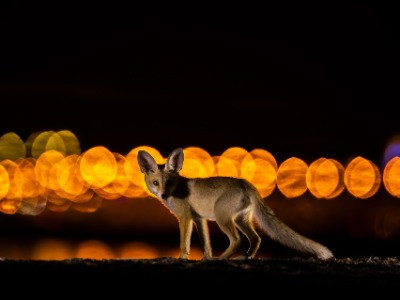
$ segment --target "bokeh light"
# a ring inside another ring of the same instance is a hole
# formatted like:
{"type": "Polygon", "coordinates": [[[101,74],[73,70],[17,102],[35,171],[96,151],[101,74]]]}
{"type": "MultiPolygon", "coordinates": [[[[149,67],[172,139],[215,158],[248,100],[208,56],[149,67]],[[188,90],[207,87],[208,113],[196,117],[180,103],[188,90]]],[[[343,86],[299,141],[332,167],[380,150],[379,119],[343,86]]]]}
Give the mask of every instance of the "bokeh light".
{"type": "Polygon", "coordinates": [[[347,190],[354,196],[361,199],[365,199],[371,197],[376,193],[379,188],[381,182],[381,178],[380,173],[378,168],[375,164],[368,160],[364,158],[360,157],[355,157],[347,166],[345,171],[345,175],[344,179],[347,190]]]}
{"type": "Polygon", "coordinates": [[[121,258],[132,259],[151,259],[156,258],[160,256],[160,254],[156,248],[146,243],[142,242],[131,242],[124,245],[123,246],[120,251],[119,257],[121,258]]]}
{"type": "Polygon", "coordinates": [[[126,159],[124,166],[126,177],[135,185],[141,187],[147,191],[147,189],[144,180],[144,175],[141,171],[137,161],[138,152],[141,150],[147,151],[155,160],[159,164],[164,164],[165,160],[158,150],[152,147],[148,146],[140,146],[133,149],[127,154],[126,159]]]}
{"type": "Polygon", "coordinates": [[[213,176],[215,170],[215,166],[214,161],[210,154],[206,151],[198,147],[188,147],[183,149],[184,155],[184,161],[182,169],[180,173],[183,176],[190,178],[204,178],[213,176]]]}
{"type": "MultiPolygon", "coordinates": [[[[165,159],[157,149],[149,146],[140,146],[132,149],[126,156],[113,152],[102,146],[93,147],[81,154],[79,139],[69,130],[34,132],[24,143],[17,134],[11,132],[0,136],[0,211],[7,214],[17,213],[28,215],[38,215],[46,208],[55,212],[63,212],[70,209],[86,213],[94,212],[99,208],[104,200],[117,200],[122,197],[135,198],[151,196],[145,184],[143,175],[137,161],[138,151],[144,150],[150,153],[158,164],[165,164],[165,159]]],[[[273,155],[264,149],[255,149],[249,152],[241,147],[230,147],[220,155],[211,156],[207,151],[199,147],[190,146],[183,149],[185,158],[180,175],[190,178],[205,178],[215,176],[225,176],[246,179],[255,186],[263,197],[267,197],[275,190],[276,184],[280,192],[288,198],[300,197],[307,189],[317,198],[331,199],[338,197],[346,187],[350,194],[362,200],[371,197],[378,191],[382,178],[377,166],[370,161],[360,157],[355,158],[344,169],[341,163],[333,159],[319,158],[309,166],[299,158],[292,157],[283,162],[279,167],[273,155]]],[[[383,171],[383,181],[388,194],[400,198],[400,156],[396,155],[400,138],[393,137],[385,152],[385,160],[389,160],[383,171]]]]}
{"type": "Polygon", "coordinates": [[[292,198],[301,196],[307,190],[306,179],[306,175],[308,167],[306,163],[302,160],[296,157],[292,157],[284,161],[280,166],[277,172],[277,184],[280,191],[288,198],[292,198]]]}
{"type": "Polygon", "coordinates": [[[396,156],[391,159],[387,164],[384,170],[383,175],[383,179],[384,185],[387,191],[392,195],[396,197],[400,198],[400,157],[396,156]]]}
{"type": "Polygon", "coordinates": [[[388,142],[384,152],[384,158],[383,158],[385,166],[393,157],[399,156],[400,158],[400,135],[393,135],[388,142]]]}
{"type": "Polygon", "coordinates": [[[241,166],[241,177],[247,180],[253,184],[257,188],[260,193],[262,197],[266,197],[272,193],[274,189],[276,184],[276,180],[277,164],[275,158],[268,152],[262,149],[254,149],[243,158],[241,166]]]}
{"type": "Polygon", "coordinates": [[[57,175],[57,171],[56,164],[61,161],[65,158],[63,154],[55,150],[50,150],[41,154],[39,158],[37,159],[35,167],[35,171],[36,177],[41,186],[48,189],[53,190],[59,190],[59,185],[57,175]]]}
{"type": "Polygon", "coordinates": [[[32,258],[34,260],[58,260],[69,259],[74,257],[74,253],[72,247],[67,242],[59,240],[53,239],[46,239],[40,241],[34,245],[33,249],[32,258]]]}
{"type": "Polygon", "coordinates": [[[26,155],[26,147],[24,143],[20,137],[15,133],[14,132],[10,132],[5,134],[0,137],[0,160],[11,159],[9,160],[14,160],[20,158],[24,158],[26,155]]]}
{"type": "Polygon", "coordinates": [[[66,148],[63,140],[56,132],[52,131],[43,131],[43,132],[36,134],[33,139],[30,151],[32,156],[37,159],[43,152],[50,150],[54,150],[59,152],[65,155],[66,152],[66,148]]]}
{"type": "Polygon", "coordinates": [[[81,174],[80,169],[80,158],[77,154],[73,154],[64,158],[57,162],[55,166],[56,170],[57,181],[60,188],[64,193],[60,193],[60,190],[56,192],[58,195],[66,197],[70,200],[74,202],[87,202],[81,197],[77,197],[83,194],[88,190],[89,186],[84,180],[81,174]]]}
{"type": "Polygon", "coordinates": [[[1,164],[0,166],[0,200],[4,198],[7,194],[9,190],[10,183],[9,180],[9,176],[7,171],[1,164]]]}
{"type": "Polygon", "coordinates": [[[241,166],[243,159],[249,154],[245,149],[238,147],[232,147],[224,151],[219,158],[216,166],[218,174],[218,176],[223,176],[239,178],[241,175],[241,166]]]}
{"type": "Polygon", "coordinates": [[[342,165],[338,162],[332,159],[320,158],[312,163],[309,167],[306,174],[306,183],[308,188],[313,195],[318,198],[324,198],[328,199],[333,198],[340,194],[344,188],[344,169],[342,165]]]}
{"type": "Polygon", "coordinates": [[[112,250],[109,246],[102,242],[95,240],[89,240],[80,244],[76,254],[77,259],[78,258],[103,259],[110,259],[115,258],[115,256],[112,250]]]}
{"type": "Polygon", "coordinates": [[[86,182],[92,186],[99,188],[103,187],[111,183],[115,178],[117,174],[117,164],[116,160],[114,156],[109,150],[102,146],[98,146],[90,149],[83,153],[82,158],[80,162],[80,171],[82,176],[86,182]]]}

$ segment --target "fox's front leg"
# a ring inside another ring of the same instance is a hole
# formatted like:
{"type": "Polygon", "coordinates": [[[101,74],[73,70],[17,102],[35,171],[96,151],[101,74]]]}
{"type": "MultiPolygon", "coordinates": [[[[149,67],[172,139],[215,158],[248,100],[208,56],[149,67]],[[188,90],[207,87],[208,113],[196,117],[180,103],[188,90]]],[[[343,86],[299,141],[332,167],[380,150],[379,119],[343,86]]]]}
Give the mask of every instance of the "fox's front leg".
{"type": "Polygon", "coordinates": [[[212,257],[212,251],[208,227],[207,220],[203,218],[198,218],[194,220],[196,225],[197,231],[198,231],[203,250],[203,259],[211,259],[212,257]]]}
{"type": "Polygon", "coordinates": [[[183,259],[187,259],[190,251],[190,244],[193,225],[193,221],[192,219],[187,217],[184,217],[179,219],[180,237],[180,258],[183,259]]]}

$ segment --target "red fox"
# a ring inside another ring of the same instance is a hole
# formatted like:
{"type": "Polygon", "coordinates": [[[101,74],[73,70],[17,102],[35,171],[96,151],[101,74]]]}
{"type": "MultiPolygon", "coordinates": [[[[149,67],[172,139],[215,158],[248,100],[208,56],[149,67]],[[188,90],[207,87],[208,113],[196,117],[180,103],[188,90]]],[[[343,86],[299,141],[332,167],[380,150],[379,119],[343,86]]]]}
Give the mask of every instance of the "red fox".
{"type": "Polygon", "coordinates": [[[203,251],[203,259],[212,259],[212,250],[210,242],[207,220],[215,220],[223,232],[229,237],[230,245],[219,259],[230,259],[239,246],[241,240],[237,228],[248,238],[250,245],[245,257],[254,258],[262,241],[254,228],[254,220],[268,236],[284,245],[324,260],[334,257],[329,249],[318,243],[300,235],[286,225],[276,217],[271,209],[265,205],[261,196],[255,187],[245,179],[226,177],[215,177],[190,179],[179,175],[184,159],[183,149],[177,148],[167,158],[165,165],[158,165],[150,154],[144,151],[138,151],[138,163],[145,176],[145,182],[151,193],[164,203],[177,218],[179,222],[180,234],[180,258],[187,259],[190,249],[190,243],[193,224],[194,222],[199,233],[203,251]]]}

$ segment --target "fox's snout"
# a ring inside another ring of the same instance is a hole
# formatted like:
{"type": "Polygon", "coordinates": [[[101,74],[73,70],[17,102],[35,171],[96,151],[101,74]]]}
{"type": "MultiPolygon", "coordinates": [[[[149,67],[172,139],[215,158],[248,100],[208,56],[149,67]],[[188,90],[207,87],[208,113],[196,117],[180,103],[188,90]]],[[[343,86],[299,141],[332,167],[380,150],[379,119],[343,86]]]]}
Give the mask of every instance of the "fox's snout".
{"type": "Polygon", "coordinates": [[[167,200],[168,196],[166,193],[163,193],[162,192],[161,197],[163,200],[167,200]]]}

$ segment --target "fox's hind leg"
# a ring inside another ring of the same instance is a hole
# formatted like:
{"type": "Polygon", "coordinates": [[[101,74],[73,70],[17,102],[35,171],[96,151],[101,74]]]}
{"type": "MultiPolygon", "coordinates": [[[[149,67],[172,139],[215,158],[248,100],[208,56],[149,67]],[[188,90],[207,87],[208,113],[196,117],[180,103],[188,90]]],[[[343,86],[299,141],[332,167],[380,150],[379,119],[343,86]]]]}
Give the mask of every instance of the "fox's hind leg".
{"type": "Polygon", "coordinates": [[[240,214],[236,217],[235,222],[238,227],[243,234],[248,238],[250,245],[250,246],[246,254],[247,258],[253,258],[256,254],[260,245],[261,241],[261,239],[254,228],[250,212],[245,212],[240,214]]]}
{"type": "Polygon", "coordinates": [[[216,221],[222,231],[228,236],[230,243],[229,247],[226,250],[220,257],[220,259],[229,259],[236,251],[240,245],[241,239],[238,231],[236,228],[235,218],[241,213],[246,210],[250,203],[249,199],[243,195],[242,190],[238,189],[233,189],[226,192],[216,201],[214,209],[216,221]]]}
{"type": "Polygon", "coordinates": [[[218,258],[223,259],[228,259],[233,255],[240,245],[241,241],[240,236],[236,228],[235,227],[234,221],[232,217],[226,218],[221,218],[216,218],[217,223],[222,231],[228,236],[230,243],[229,247],[225,250],[225,252],[218,258]]]}

